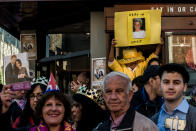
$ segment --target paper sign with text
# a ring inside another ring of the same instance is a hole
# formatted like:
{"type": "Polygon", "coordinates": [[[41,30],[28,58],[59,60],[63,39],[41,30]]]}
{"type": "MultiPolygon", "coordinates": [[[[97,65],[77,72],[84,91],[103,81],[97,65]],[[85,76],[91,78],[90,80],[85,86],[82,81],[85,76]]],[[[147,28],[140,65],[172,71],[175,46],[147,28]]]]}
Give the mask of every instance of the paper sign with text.
{"type": "Polygon", "coordinates": [[[161,10],[137,10],[139,11],[135,11],[117,12],[115,14],[115,26],[114,24],[115,32],[115,39],[117,40],[117,44],[116,47],[136,46],[139,45],[157,44],[160,43],[161,29],[161,10]]]}

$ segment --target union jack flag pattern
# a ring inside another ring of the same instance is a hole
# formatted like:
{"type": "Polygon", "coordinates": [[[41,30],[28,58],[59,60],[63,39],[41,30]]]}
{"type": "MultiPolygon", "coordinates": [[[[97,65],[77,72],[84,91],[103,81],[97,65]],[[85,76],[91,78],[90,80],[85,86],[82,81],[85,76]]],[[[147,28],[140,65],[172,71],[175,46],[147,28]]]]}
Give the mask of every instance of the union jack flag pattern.
{"type": "Polygon", "coordinates": [[[60,90],[57,84],[56,85],[56,80],[55,80],[53,75],[51,72],[50,78],[48,83],[47,88],[45,92],[56,91],[60,91],[60,90]]]}

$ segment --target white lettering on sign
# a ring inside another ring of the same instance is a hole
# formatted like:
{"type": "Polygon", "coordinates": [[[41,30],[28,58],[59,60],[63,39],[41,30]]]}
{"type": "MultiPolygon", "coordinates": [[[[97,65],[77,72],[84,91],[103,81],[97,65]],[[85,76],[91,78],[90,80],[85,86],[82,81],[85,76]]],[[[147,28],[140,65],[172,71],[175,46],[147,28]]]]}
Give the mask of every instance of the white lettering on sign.
{"type": "Polygon", "coordinates": [[[186,12],[186,7],[178,7],[178,12],[186,12]]]}
{"type": "Polygon", "coordinates": [[[190,12],[196,12],[196,7],[190,7],[190,12]]]}
{"type": "Polygon", "coordinates": [[[152,7],[151,10],[159,10],[163,11],[164,7],[152,7]]]}
{"type": "Polygon", "coordinates": [[[167,12],[174,12],[174,7],[167,7],[167,12]]]}
{"type": "Polygon", "coordinates": [[[166,6],[168,7],[151,7],[151,10],[159,10],[166,11],[168,13],[196,13],[196,7],[191,6],[193,7],[179,6],[180,7],[173,6],[175,7],[171,6],[166,6]]]}

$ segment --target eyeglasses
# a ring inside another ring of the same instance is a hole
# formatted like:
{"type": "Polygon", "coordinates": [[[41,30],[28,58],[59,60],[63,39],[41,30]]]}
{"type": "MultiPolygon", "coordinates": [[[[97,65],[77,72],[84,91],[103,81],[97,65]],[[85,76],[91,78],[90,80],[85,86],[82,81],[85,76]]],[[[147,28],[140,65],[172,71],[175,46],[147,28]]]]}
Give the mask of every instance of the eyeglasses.
{"type": "Polygon", "coordinates": [[[30,99],[35,99],[36,97],[39,101],[42,97],[44,95],[42,93],[38,93],[36,94],[32,93],[31,95],[30,93],[30,99]]]}

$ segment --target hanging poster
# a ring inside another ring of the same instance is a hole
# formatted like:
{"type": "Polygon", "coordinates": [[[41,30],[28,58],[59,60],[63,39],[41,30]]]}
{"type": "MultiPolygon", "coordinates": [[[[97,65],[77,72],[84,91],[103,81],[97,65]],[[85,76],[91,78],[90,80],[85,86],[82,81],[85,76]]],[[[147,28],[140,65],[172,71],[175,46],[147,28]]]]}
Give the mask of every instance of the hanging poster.
{"type": "Polygon", "coordinates": [[[36,34],[22,34],[20,35],[21,47],[21,52],[24,53],[22,52],[27,52],[28,54],[28,59],[31,60],[36,60],[37,58],[37,49],[36,38],[36,34]]]}
{"type": "Polygon", "coordinates": [[[92,58],[92,69],[91,73],[92,71],[92,75],[91,79],[92,77],[92,81],[91,84],[92,82],[92,87],[101,87],[102,83],[103,80],[106,74],[106,58],[104,57],[102,58],[92,58]]]}
{"type": "Polygon", "coordinates": [[[115,38],[117,42],[116,48],[117,47],[134,46],[141,45],[156,44],[160,43],[161,29],[161,10],[139,10],[137,11],[116,12],[115,15],[115,22],[114,24],[115,38]]]}
{"type": "Polygon", "coordinates": [[[4,73],[5,83],[6,85],[11,84],[12,87],[13,85],[14,90],[27,89],[29,89],[30,88],[29,69],[28,54],[26,53],[20,53],[18,54],[9,56],[5,56],[4,59],[4,73]]]}

